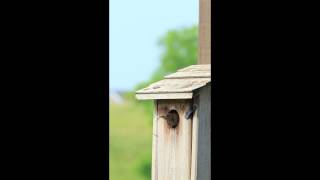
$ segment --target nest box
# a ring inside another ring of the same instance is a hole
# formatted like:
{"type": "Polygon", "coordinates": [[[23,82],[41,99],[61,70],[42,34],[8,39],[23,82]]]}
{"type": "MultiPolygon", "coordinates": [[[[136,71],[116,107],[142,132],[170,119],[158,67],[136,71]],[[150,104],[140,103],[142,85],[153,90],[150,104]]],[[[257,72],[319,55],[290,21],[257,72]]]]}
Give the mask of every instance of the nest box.
{"type": "Polygon", "coordinates": [[[163,80],[154,83],[143,89],[136,92],[137,99],[142,100],[154,100],[153,136],[152,169],[152,180],[207,180],[211,179],[211,91],[211,70],[210,65],[193,65],[179,70],[175,73],[165,76],[163,80]]]}

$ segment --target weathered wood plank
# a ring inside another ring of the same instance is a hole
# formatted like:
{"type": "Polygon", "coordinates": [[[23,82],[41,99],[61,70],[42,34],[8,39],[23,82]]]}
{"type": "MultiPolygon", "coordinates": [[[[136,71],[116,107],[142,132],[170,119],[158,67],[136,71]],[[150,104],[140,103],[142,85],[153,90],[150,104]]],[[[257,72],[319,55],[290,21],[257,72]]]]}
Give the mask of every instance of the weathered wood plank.
{"type": "Polygon", "coordinates": [[[139,94],[143,94],[166,93],[174,93],[191,92],[194,90],[204,86],[212,80],[209,78],[185,78],[183,79],[165,79],[154,83],[145,88],[140,90],[135,93],[139,94]]]}
{"type": "Polygon", "coordinates": [[[149,85],[149,86],[140,90],[136,91],[136,97],[141,100],[156,99],[189,99],[193,97],[191,93],[195,90],[200,88],[204,86],[211,81],[211,76],[210,65],[192,65],[185,68],[179,70],[175,73],[169,75],[165,77],[165,79],[159,81],[149,85]]]}
{"type": "Polygon", "coordinates": [[[205,71],[200,71],[186,72],[182,71],[184,72],[178,72],[165,76],[166,79],[170,79],[187,78],[210,78],[211,74],[211,72],[205,71]]]}
{"type": "Polygon", "coordinates": [[[156,161],[153,161],[153,167],[154,171],[153,176],[153,180],[189,180],[191,173],[191,144],[192,124],[192,120],[187,120],[184,116],[190,105],[193,100],[158,100],[157,111],[157,122],[156,133],[157,139],[156,144],[152,147],[156,149],[152,151],[156,153],[156,161]],[[162,116],[165,116],[169,111],[173,109],[177,111],[179,115],[180,119],[179,124],[176,128],[172,128],[168,125],[166,121],[162,116]]]}
{"type": "Polygon", "coordinates": [[[211,85],[207,85],[199,90],[199,95],[195,102],[199,104],[199,106],[193,118],[192,151],[192,163],[191,176],[191,180],[211,180],[211,85]]]}
{"type": "Polygon", "coordinates": [[[193,95],[193,93],[191,92],[189,93],[160,93],[144,94],[136,94],[136,98],[139,100],[143,100],[160,99],[191,99],[193,95]]]}
{"type": "MultiPolygon", "coordinates": [[[[198,160],[197,162],[198,154],[198,132],[199,128],[198,109],[194,113],[192,121],[192,146],[191,163],[191,180],[197,180],[197,166],[198,160]]],[[[199,100],[198,97],[194,99],[195,103],[199,104],[199,100]]]]}
{"type": "Polygon", "coordinates": [[[158,140],[157,117],[157,101],[154,101],[153,119],[153,126],[152,143],[152,180],[157,180],[157,173],[156,166],[154,166],[158,163],[157,156],[157,152],[158,146],[157,148],[158,140]]]}
{"type": "Polygon", "coordinates": [[[200,9],[199,30],[199,49],[198,64],[211,64],[211,0],[199,0],[200,4],[199,5],[200,9]]]}
{"type": "Polygon", "coordinates": [[[189,66],[178,70],[177,72],[186,72],[201,71],[205,71],[210,72],[211,70],[211,65],[209,64],[200,64],[196,65],[191,65],[189,66]]]}

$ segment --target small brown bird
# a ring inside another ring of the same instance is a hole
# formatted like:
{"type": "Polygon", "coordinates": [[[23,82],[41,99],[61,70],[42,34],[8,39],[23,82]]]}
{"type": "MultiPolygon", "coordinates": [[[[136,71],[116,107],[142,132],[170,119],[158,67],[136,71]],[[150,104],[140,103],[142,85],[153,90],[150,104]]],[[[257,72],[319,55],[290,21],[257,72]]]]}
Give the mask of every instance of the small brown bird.
{"type": "Polygon", "coordinates": [[[172,110],[168,112],[166,116],[161,116],[159,117],[163,117],[167,122],[170,127],[173,128],[177,127],[179,123],[179,114],[176,112],[178,111],[172,110]]]}

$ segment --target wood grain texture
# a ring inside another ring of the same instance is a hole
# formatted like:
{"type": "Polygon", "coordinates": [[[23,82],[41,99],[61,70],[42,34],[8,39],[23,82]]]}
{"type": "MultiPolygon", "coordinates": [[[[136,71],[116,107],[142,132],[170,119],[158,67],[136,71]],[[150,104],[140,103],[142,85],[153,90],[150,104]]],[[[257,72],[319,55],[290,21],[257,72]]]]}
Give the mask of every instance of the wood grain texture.
{"type": "Polygon", "coordinates": [[[139,100],[148,100],[155,99],[153,100],[160,99],[192,99],[193,93],[191,92],[189,93],[157,93],[141,94],[136,94],[136,98],[139,100]]]}
{"type": "Polygon", "coordinates": [[[192,100],[157,100],[157,110],[156,127],[154,132],[158,133],[156,135],[156,140],[153,145],[153,152],[156,154],[153,161],[152,167],[153,171],[152,180],[190,180],[191,170],[191,143],[192,125],[192,121],[184,118],[185,114],[192,102],[192,100]],[[165,119],[160,117],[173,109],[177,111],[180,117],[179,125],[175,128],[169,127],[165,119]]]}
{"type": "Polygon", "coordinates": [[[211,0],[199,0],[200,13],[199,20],[199,49],[198,64],[211,64],[211,0]]]}
{"type": "MultiPolygon", "coordinates": [[[[160,93],[158,94],[169,93],[192,93],[192,91],[199,88],[204,86],[212,80],[209,78],[182,78],[180,79],[167,79],[161,80],[148,86],[148,87],[142,89],[136,92],[138,94],[155,94],[160,93]]],[[[175,98],[178,99],[180,98],[175,98]]]]}
{"type": "Polygon", "coordinates": [[[152,175],[152,180],[157,180],[157,174],[156,165],[158,161],[157,158],[157,151],[158,147],[157,146],[158,142],[158,138],[157,123],[157,101],[154,101],[153,119],[153,126],[152,143],[152,175]]]}
{"type": "Polygon", "coordinates": [[[193,91],[198,89],[204,86],[211,81],[211,69],[210,65],[192,65],[185,68],[179,70],[175,73],[165,76],[165,79],[159,81],[151,84],[149,86],[137,91],[136,92],[136,98],[140,100],[157,99],[191,99],[193,91]]]}
{"type": "Polygon", "coordinates": [[[193,118],[192,141],[192,163],[191,176],[191,180],[211,180],[211,83],[199,90],[198,94],[194,101],[199,104],[199,106],[193,118]]]}
{"type": "Polygon", "coordinates": [[[200,71],[204,71],[211,72],[211,65],[209,64],[199,64],[197,65],[191,65],[189,66],[178,70],[177,72],[187,72],[200,71]]]}
{"type": "MultiPolygon", "coordinates": [[[[198,145],[198,132],[199,128],[198,109],[194,113],[192,121],[192,146],[191,163],[191,180],[197,180],[197,167],[198,145]]],[[[198,97],[193,100],[198,104],[198,97]]]]}
{"type": "Polygon", "coordinates": [[[211,72],[203,71],[196,71],[191,73],[189,72],[178,72],[165,76],[166,79],[170,79],[187,78],[210,78],[211,74],[211,72]]]}

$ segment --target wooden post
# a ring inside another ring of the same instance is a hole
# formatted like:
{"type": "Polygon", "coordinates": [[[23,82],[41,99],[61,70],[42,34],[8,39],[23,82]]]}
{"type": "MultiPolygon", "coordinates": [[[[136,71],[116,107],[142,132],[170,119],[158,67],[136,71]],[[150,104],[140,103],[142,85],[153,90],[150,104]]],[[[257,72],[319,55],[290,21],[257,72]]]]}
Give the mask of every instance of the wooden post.
{"type": "MultiPolygon", "coordinates": [[[[193,119],[192,136],[192,155],[191,180],[211,180],[211,84],[203,88],[198,91],[198,95],[193,99],[200,105],[196,112],[193,119]]],[[[199,47],[198,64],[211,64],[211,0],[199,0],[199,40],[199,47]]]]}
{"type": "Polygon", "coordinates": [[[199,0],[200,13],[199,14],[199,47],[198,64],[211,64],[211,0],[199,0]]]}

